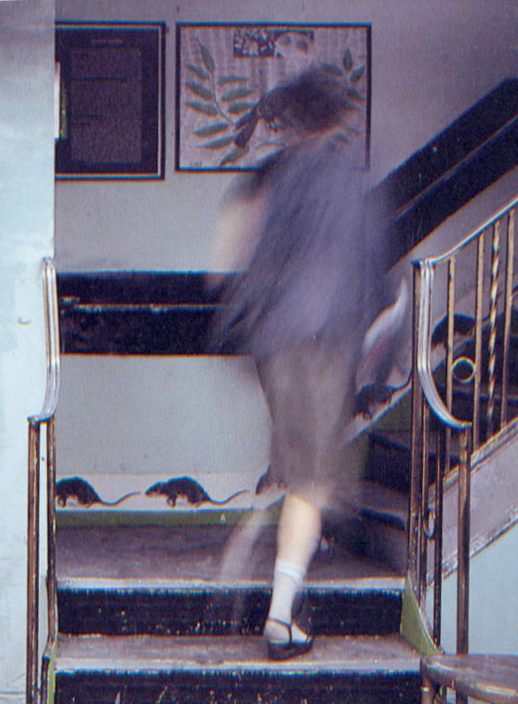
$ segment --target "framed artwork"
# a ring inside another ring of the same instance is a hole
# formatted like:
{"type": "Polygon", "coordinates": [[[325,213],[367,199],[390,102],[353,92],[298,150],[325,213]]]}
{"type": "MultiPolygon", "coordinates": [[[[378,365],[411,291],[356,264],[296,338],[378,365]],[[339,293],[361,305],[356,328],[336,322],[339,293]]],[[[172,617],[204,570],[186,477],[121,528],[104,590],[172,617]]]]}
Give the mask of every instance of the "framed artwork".
{"type": "Polygon", "coordinates": [[[56,23],[56,71],[59,88],[59,122],[57,126],[56,155],[56,178],[61,179],[162,179],[164,174],[164,57],[165,25],[161,23],[130,24],[80,23],[56,23]]]}
{"type": "Polygon", "coordinates": [[[366,166],[369,160],[371,81],[371,33],[369,24],[298,25],[256,24],[190,24],[178,23],[177,28],[176,135],[176,169],[193,171],[253,169],[257,162],[283,146],[283,129],[274,118],[257,120],[255,128],[244,138],[243,131],[252,110],[266,93],[314,63],[327,65],[344,84],[348,105],[343,124],[343,137],[363,150],[366,166]]]}

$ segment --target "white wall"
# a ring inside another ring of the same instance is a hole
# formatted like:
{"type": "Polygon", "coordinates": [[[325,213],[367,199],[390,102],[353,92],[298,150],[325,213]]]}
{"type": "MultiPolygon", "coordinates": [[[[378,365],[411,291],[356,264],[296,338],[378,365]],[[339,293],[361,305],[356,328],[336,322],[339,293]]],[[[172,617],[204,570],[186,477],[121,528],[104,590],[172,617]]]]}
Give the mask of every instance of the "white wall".
{"type": "Polygon", "coordinates": [[[0,649],[0,701],[24,702],[25,674],[26,609],[27,456],[28,416],[40,412],[43,403],[45,383],[45,340],[42,299],[41,258],[52,254],[54,178],[53,169],[53,85],[54,77],[53,4],[50,0],[31,0],[23,3],[0,3],[0,384],[0,536],[0,629],[3,645],[0,649]]]}
{"type": "MultiPolygon", "coordinates": [[[[518,609],[516,603],[516,585],[518,581],[518,562],[516,558],[518,547],[518,531],[515,526],[494,543],[471,559],[470,566],[470,622],[469,651],[475,653],[508,654],[518,654],[518,609]]],[[[443,597],[442,642],[446,652],[452,653],[456,652],[456,607],[457,573],[455,572],[444,582],[443,597]]]]}
{"type": "MultiPolygon", "coordinates": [[[[270,425],[264,399],[249,359],[166,357],[157,358],[82,356],[71,356],[63,358],[63,380],[58,425],[58,458],[59,474],[67,476],[74,474],[87,479],[105,501],[114,501],[131,491],[145,492],[156,481],[182,476],[196,477],[212,498],[221,500],[242,489],[253,490],[258,479],[267,470],[270,425]]],[[[128,510],[152,510],[165,508],[165,500],[136,496],[119,507],[128,510]]],[[[254,492],[233,503],[232,507],[248,506],[254,492]]]]}
{"type": "MultiPolygon", "coordinates": [[[[390,172],[502,80],[518,74],[517,0],[348,0],[285,0],[281,1],[233,0],[217,3],[210,0],[159,0],[143,3],[136,0],[56,0],[56,18],[62,20],[166,21],[171,30],[167,37],[167,140],[166,179],[160,183],[57,183],[56,196],[57,257],[61,271],[132,270],[205,270],[219,201],[231,179],[230,175],[174,173],[175,22],[371,22],[373,31],[372,170],[374,182],[390,172]]],[[[58,459],[61,473],[104,476],[167,475],[248,471],[255,477],[267,459],[268,418],[258,387],[242,371],[242,361],[162,358],[105,358],[76,356],[64,359],[60,410],[58,459]]],[[[472,649],[518,652],[516,615],[509,611],[516,579],[516,531],[512,531],[474,559],[472,567],[472,649]]],[[[506,177],[443,226],[444,241],[450,245],[518,191],[516,171],[506,177]]],[[[445,588],[444,641],[448,650],[454,649],[454,581],[451,577],[445,588]]],[[[418,249],[419,255],[440,253],[427,241],[418,249]]]]}
{"type": "MultiPolygon", "coordinates": [[[[479,453],[471,473],[470,490],[471,517],[470,522],[470,550],[471,554],[469,588],[469,652],[518,653],[518,604],[513,596],[518,578],[518,563],[516,559],[518,540],[518,483],[517,432],[515,424],[511,424],[504,433],[479,453]]],[[[443,584],[442,625],[442,644],[447,652],[456,652],[456,623],[458,495],[457,486],[453,485],[446,492],[444,500],[443,543],[443,570],[446,575],[443,584]]],[[[433,542],[429,545],[428,566],[430,578],[433,571],[433,542]]],[[[433,594],[430,588],[427,600],[428,613],[431,621],[433,612],[433,594]]]]}
{"type": "Polygon", "coordinates": [[[103,0],[95,3],[81,0],[56,0],[57,20],[141,21],[164,20],[171,30],[167,36],[166,83],[167,114],[166,119],[166,180],[162,183],[58,183],[56,194],[56,237],[59,266],[63,271],[84,271],[121,269],[160,270],[206,270],[208,246],[215,226],[219,201],[231,178],[225,174],[174,173],[175,22],[187,22],[296,22],[301,23],[372,22],[373,48],[372,99],[372,171],[374,181],[391,171],[506,77],[517,74],[518,48],[515,31],[518,9],[514,0],[424,0],[418,3],[413,0],[351,0],[345,3],[328,0],[286,0],[277,3],[254,0],[230,0],[221,4],[208,0],[151,1],[143,3],[136,0],[103,0]]]}
{"type": "MultiPolygon", "coordinates": [[[[56,0],[57,20],[165,21],[171,30],[167,36],[166,176],[164,182],[58,182],[56,190],[56,243],[60,271],[135,270],[206,270],[208,263],[208,249],[217,219],[218,204],[232,177],[227,174],[174,172],[175,22],[225,22],[372,23],[373,53],[372,92],[372,177],[375,182],[390,172],[501,81],[517,73],[518,45],[516,34],[517,0],[421,0],[352,0],[346,3],[331,0],[284,0],[278,3],[255,0],[231,0],[222,4],[206,0],[159,0],[143,3],[133,0],[56,0]]],[[[62,392],[58,422],[59,474],[116,474],[128,477],[159,474],[170,467],[170,476],[200,471],[218,474],[236,471],[256,476],[268,452],[268,416],[257,386],[237,372],[238,360],[152,358],[108,359],[73,357],[64,358],[62,392]],[[138,432],[128,430],[138,418],[138,432]]]]}

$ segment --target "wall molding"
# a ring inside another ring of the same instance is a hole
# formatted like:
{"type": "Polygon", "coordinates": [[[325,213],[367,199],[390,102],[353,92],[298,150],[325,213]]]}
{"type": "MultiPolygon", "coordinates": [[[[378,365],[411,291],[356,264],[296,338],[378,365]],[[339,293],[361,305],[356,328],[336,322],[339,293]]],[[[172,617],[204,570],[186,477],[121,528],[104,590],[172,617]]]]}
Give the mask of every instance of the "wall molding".
{"type": "MultiPolygon", "coordinates": [[[[58,284],[62,353],[69,354],[148,355],[207,355],[211,322],[219,304],[216,296],[207,291],[204,272],[162,272],[116,271],[110,272],[78,273],[69,272],[58,274],[58,284]]],[[[451,216],[498,179],[518,165],[518,79],[505,81],[456,120],[423,148],[392,173],[372,191],[373,197],[392,204],[389,229],[391,265],[395,264],[451,216]]]]}

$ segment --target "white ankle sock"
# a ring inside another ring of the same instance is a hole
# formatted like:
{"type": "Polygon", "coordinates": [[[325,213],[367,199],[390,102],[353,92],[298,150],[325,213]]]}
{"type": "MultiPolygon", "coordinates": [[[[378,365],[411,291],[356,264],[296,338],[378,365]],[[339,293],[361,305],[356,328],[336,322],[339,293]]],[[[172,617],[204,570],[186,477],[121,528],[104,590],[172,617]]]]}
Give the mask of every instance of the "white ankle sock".
{"type": "MultiPolygon", "coordinates": [[[[284,642],[289,641],[289,631],[277,621],[290,625],[292,620],[292,610],[293,602],[297,593],[300,589],[305,575],[305,569],[285,561],[277,559],[275,564],[272,597],[268,615],[268,619],[264,634],[269,641],[284,642]]],[[[304,640],[308,637],[294,624],[292,630],[293,641],[304,640]]]]}
{"type": "Polygon", "coordinates": [[[274,572],[274,580],[277,575],[288,575],[299,588],[302,584],[306,570],[300,566],[281,559],[277,558],[275,563],[274,572]]]}

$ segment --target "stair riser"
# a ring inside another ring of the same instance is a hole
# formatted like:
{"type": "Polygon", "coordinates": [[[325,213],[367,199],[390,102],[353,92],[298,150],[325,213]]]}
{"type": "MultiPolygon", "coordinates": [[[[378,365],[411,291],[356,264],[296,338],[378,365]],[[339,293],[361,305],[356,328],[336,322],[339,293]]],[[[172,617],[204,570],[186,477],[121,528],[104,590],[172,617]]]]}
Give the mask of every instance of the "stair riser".
{"type": "Polygon", "coordinates": [[[140,675],[128,673],[93,673],[57,674],[56,704],[138,704],[257,704],[261,702],[271,704],[381,704],[419,704],[419,675],[415,673],[327,673],[297,674],[279,671],[273,673],[247,672],[215,673],[202,670],[140,675]]]}
{"type": "MultiPolygon", "coordinates": [[[[259,636],[262,632],[270,598],[270,589],[261,589],[217,591],[206,590],[182,592],[170,591],[130,590],[126,591],[76,590],[60,590],[58,595],[59,629],[62,634],[79,635],[95,634],[110,635],[228,635],[234,633],[259,636]]],[[[314,633],[324,635],[385,635],[399,631],[402,593],[397,590],[348,591],[312,589],[309,594],[314,633]]]]}
{"type": "Polygon", "coordinates": [[[370,516],[364,515],[362,525],[364,538],[363,549],[363,555],[367,557],[371,557],[382,562],[398,573],[403,574],[406,572],[407,564],[407,535],[406,531],[397,526],[376,516],[370,516]]]}
{"type": "Polygon", "coordinates": [[[371,436],[369,439],[368,455],[366,463],[366,478],[372,481],[376,481],[382,485],[407,494],[409,490],[410,464],[410,453],[409,449],[392,446],[389,441],[380,440],[375,436],[371,436]]]}

